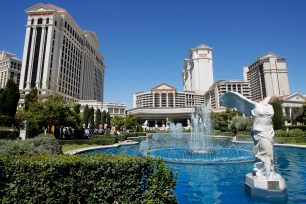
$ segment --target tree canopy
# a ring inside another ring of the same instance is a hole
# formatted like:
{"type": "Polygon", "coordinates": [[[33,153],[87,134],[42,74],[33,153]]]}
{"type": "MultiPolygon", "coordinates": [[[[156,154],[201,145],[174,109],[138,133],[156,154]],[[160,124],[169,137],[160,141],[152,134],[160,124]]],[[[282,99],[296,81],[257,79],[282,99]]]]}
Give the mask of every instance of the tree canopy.
{"type": "Polygon", "coordinates": [[[20,98],[19,89],[13,79],[9,79],[4,90],[3,91],[0,95],[0,115],[8,116],[12,118],[14,118],[16,113],[17,108],[19,99],[20,98]]]}
{"type": "Polygon", "coordinates": [[[25,110],[28,110],[30,105],[32,104],[30,103],[37,103],[38,99],[38,95],[37,97],[38,92],[36,87],[30,91],[25,97],[25,110]]]}
{"type": "Polygon", "coordinates": [[[20,111],[20,116],[27,121],[27,126],[32,129],[34,128],[49,127],[53,125],[57,127],[65,127],[70,126],[74,128],[79,127],[80,125],[79,105],[72,103],[68,103],[61,97],[56,95],[54,96],[50,95],[45,98],[35,101],[32,101],[26,111],[26,108],[20,111]]]}
{"type": "Polygon", "coordinates": [[[274,110],[273,125],[275,130],[282,129],[283,125],[283,115],[282,106],[278,98],[275,98],[272,103],[273,108],[274,110]]]}
{"type": "Polygon", "coordinates": [[[230,109],[226,109],[226,111],[224,112],[213,112],[211,113],[211,117],[212,125],[215,130],[228,131],[228,126],[230,122],[234,116],[238,115],[238,112],[234,111],[230,109]]]}
{"type": "Polygon", "coordinates": [[[297,115],[295,119],[296,121],[301,123],[305,125],[306,123],[306,104],[304,104],[302,108],[302,111],[297,115]]]}
{"type": "Polygon", "coordinates": [[[98,127],[101,122],[101,112],[99,108],[96,110],[95,123],[95,127],[98,128],[98,127]]]}

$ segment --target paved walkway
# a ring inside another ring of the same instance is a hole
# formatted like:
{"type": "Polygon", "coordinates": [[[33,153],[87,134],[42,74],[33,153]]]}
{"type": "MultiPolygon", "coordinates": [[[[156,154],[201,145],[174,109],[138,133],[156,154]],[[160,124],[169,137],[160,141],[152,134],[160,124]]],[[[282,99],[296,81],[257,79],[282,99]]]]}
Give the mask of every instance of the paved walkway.
{"type": "Polygon", "coordinates": [[[128,140],[121,142],[111,145],[101,145],[90,147],[82,148],[68,151],[63,154],[73,155],[84,151],[91,150],[100,149],[104,148],[117,147],[121,145],[129,145],[138,144],[138,142],[128,140]]]}

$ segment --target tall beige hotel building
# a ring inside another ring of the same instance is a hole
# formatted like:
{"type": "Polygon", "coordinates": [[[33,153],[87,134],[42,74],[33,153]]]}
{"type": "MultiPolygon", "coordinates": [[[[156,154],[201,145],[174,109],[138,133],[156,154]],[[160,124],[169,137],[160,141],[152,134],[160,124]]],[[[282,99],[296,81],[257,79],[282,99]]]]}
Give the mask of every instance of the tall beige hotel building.
{"type": "Polygon", "coordinates": [[[282,56],[275,54],[271,53],[267,53],[267,54],[260,56],[257,60],[247,67],[244,67],[244,80],[250,82],[252,100],[258,100],[263,99],[267,96],[283,96],[290,95],[290,90],[289,86],[288,73],[286,65],[286,60],[282,56]]]}
{"type": "Polygon", "coordinates": [[[44,5],[40,3],[24,11],[28,16],[26,27],[26,31],[19,88],[21,92],[25,94],[35,87],[37,88],[40,94],[50,94],[59,93],[66,101],[76,101],[80,99],[89,100],[97,100],[103,102],[104,82],[104,74],[105,68],[104,61],[104,57],[98,49],[99,45],[99,41],[94,31],[83,31],[66,10],[51,4],[44,5]]]}

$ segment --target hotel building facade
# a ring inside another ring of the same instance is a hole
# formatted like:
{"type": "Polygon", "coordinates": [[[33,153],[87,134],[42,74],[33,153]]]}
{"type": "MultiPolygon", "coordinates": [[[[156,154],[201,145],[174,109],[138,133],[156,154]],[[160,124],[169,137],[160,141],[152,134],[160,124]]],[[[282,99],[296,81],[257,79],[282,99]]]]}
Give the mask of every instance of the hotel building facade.
{"type": "Polygon", "coordinates": [[[9,53],[10,52],[4,51],[0,51],[0,89],[5,87],[7,83],[7,82],[11,77],[15,82],[18,87],[19,85],[20,78],[20,74],[22,63],[22,62],[18,57],[17,59],[17,55],[9,53]]]}
{"type": "Polygon", "coordinates": [[[194,111],[194,107],[205,103],[204,95],[189,91],[178,92],[175,87],[174,87],[164,82],[152,88],[150,92],[138,92],[133,95],[133,109],[128,110],[128,112],[133,114],[142,122],[147,121],[150,127],[153,127],[156,123],[160,128],[162,124],[167,124],[170,122],[179,122],[183,124],[183,125],[187,125],[187,119],[191,119],[191,115],[194,111]]]}
{"type": "Polygon", "coordinates": [[[213,63],[212,54],[212,48],[206,45],[202,44],[195,48],[191,48],[189,51],[189,59],[185,59],[184,62],[184,70],[182,71],[183,83],[183,90],[186,91],[191,91],[196,93],[197,94],[205,94],[213,83],[214,82],[213,75],[213,66],[212,61],[213,63]]]}
{"type": "Polygon", "coordinates": [[[220,104],[220,97],[224,94],[230,91],[232,92],[236,92],[244,96],[249,99],[251,99],[251,92],[250,83],[246,81],[236,80],[220,80],[216,82],[210,87],[209,91],[206,92],[205,97],[206,104],[208,108],[213,110],[216,111],[224,109],[220,104]]]}
{"type": "Polygon", "coordinates": [[[286,60],[282,57],[278,55],[272,53],[268,53],[259,57],[256,61],[247,67],[244,68],[244,80],[250,83],[251,90],[252,100],[258,100],[263,99],[267,96],[283,96],[290,95],[289,82],[288,77],[288,73],[286,65],[286,60]]]}
{"type": "Polygon", "coordinates": [[[66,10],[51,4],[44,5],[40,3],[26,10],[28,17],[27,21],[21,73],[19,89],[22,94],[28,93],[32,88],[36,87],[40,94],[50,94],[59,93],[66,101],[91,100],[103,101],[104,89],[104,73],[105,71],[104,58],[98,49],[99,47],[99,41],[94,31],[83,31],[66,10]]]}

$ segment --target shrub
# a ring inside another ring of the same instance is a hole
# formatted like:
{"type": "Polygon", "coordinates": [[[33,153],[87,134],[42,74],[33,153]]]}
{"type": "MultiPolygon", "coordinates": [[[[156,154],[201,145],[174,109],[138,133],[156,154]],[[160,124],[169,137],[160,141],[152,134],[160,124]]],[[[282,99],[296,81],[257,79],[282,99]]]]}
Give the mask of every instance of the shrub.
{"type": "Polygon", "coordinates": [[[277,143],[295,144],[305,144],[306,142],[306,137],[278,137],[274,138],[274,141],[277,143]]]}
{"type": "Polygon", "coordinates": [[[234,133],[232,132],[222,132],[221,135],[226,136],[234,136],[234,133]]]}
{"type": "Polygon", "coordinates": [[[275,137],[287,137],[288,136],[287,131],[281,130],[275,130],[275,137]]]}
{"type": "Polygon", "coordinates": [[[121,142],[126,140],[127,139],[127,135],[123,134],[119,134],[121,135],[117,135],[117,140],[121,142]]]}
{"type": "Polygon", "coordinates": [[[1,127],[0,130],[0,139],[3,139],[10,140],[19,138],[19,131],[15,128],[1,127]]]}
{"type": "Polygon", "coordinates": [[[290,129],[288,132],[288,136],[291,137],[303,137],[304,136],[304,132],[300,129],[294,128],[296,129],[290,129]]]}
{"type": "Polygon", "coordinates": [[[173,191],[176,184],[176,175],[162,161],[149,158],[120,155],[100,155],[88,156],[76,155],[72,156],[62,155],[57,156],[11,157],[0,157],[0,202],[3,203],[178,203],[173,191]]]}
{"type": "Polygon", "coordinates": [[[220,130],[213,130],[212,133],[214,135],[222,135],[222,131],[220,130]]]}
{"type": "Polygon", "coordinates": [[[62,153],[61,147],[56,139],[51,135],[46,135],[42,134],[38,136],[38,137],[30,139],[24,140],[25,141],[19,140],[8,141],[2,140],[0,143],[0,155],[5,155],[9,156],[16,155],[27,155],[31,156],[36,155],[57,155],[62,153]]]}
{"type": "Polygon", "coordinates": [[[237,135],[245,135],[250,136],[251,134],[251,132],[249,131],[241,131],[237,132],[237,135]]]}
{"type": "Polygon", "coordinates": [[[296,129],[296,128],[300,129],[304,131],[306,131],[306,125],[294,125],[290,126],[284,126],[285,131],[288,127],[289,131],[291,129],[296,129]]]}

